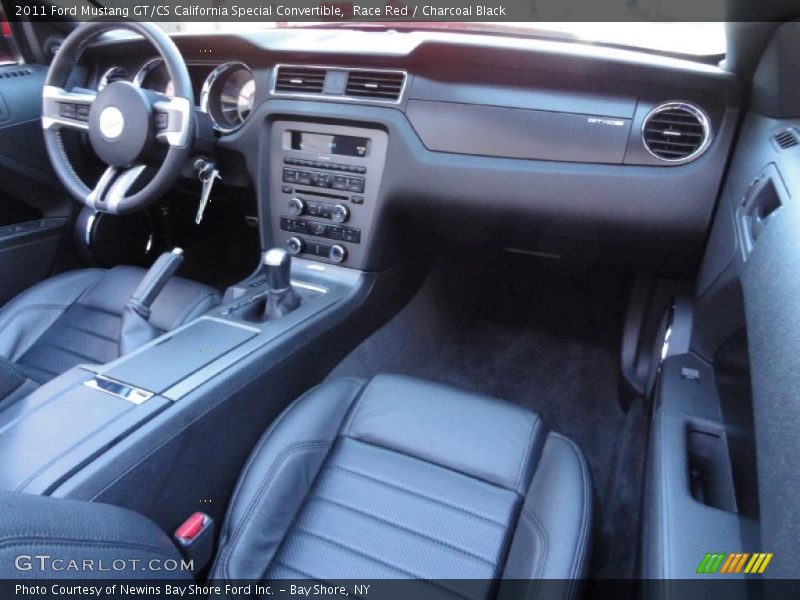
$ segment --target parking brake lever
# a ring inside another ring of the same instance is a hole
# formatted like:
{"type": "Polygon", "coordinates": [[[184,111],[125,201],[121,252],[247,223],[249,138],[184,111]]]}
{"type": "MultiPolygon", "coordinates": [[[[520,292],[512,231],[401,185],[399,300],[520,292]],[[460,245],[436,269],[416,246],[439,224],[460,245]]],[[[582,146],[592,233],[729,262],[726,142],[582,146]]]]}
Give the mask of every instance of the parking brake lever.
{"type": "Polygon", "coordinates": [[[175,248],[170,252],[161,254],[154,264],[149,269],[136,289],[126,303],[123,311],[121,332],[119,341],[120,347],[120,356],[124,355],[157,337],[161,333],[149,322],[152,304],[183,262],[183,252],[181,248],[175,248]]]}

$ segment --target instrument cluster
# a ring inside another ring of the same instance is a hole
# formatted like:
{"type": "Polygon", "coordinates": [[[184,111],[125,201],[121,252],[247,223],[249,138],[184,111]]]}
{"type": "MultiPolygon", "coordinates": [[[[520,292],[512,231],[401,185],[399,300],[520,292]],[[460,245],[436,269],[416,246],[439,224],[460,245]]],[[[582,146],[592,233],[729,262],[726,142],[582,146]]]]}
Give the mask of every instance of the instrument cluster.
{"type": "MultiPolygon", "coordinates": [[[[230,61],[217,65],[206,63],[189,63],[188,66],[195,91],[195,98],[199,100],[199,110],[208,114],[219,132],[224,133],[232,132],[242,125],[252,111],[255,97],[256,85],[251,70],[245,63],[238,61],[230,61]]],[[[168,71],[161,58],[151,58],[144,62],[131,78],[125,68],[118,66],[113,66],[102,73],[97,84],[98,92],[114,81],[127,80],[137,87],[155,92],[170,98],[174,97],[174,87],[168,71]]]]}

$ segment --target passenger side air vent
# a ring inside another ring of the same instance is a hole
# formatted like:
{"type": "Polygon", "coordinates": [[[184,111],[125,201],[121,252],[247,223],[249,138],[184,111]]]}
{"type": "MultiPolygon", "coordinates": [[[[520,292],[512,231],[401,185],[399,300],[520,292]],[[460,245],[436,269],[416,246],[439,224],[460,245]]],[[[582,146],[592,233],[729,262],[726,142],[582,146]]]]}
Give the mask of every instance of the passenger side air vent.
{"type": "Polygon", "coordinates": [[[708,118],[702,110],[691,104],[679,102],[671,102],[656,107],[645,119],[643,126],[643,142],[648,151],[654,156],[662,160],[672,162],[683,162],[696,158],[705,151],[709,144],[711,135],[708,118]]]}
{"type": "Polygon", "coordinates": [[[398,101],[401,95],[406,76],[404,72],[396,71],[387,71],[351,70],[348,75],[346,87],[346,95],[357,98],[374,99],[388,101],[398,101]]]}
{"type": "Polygon", "coordinates": [[[289,92],[309,94],[322,94],[327,70],[323,68],[287,66],[280,66],[277,70],[275,86],[275,91],[282,92],[289,92]]]}
{"type": "Polygon", "coordinates": [[[785,150],[798,145],[800,142],[797,131],[793,128],[790,128],[779,132],[772,137],[781,150],[785,150]]]}

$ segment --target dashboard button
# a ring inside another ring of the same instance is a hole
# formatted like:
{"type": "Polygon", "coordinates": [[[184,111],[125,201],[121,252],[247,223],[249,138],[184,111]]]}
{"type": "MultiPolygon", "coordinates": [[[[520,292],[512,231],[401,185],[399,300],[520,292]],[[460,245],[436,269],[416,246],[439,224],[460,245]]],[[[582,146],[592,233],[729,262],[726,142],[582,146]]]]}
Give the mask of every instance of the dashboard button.
{"type": "Polygon", "coordinates": [[[364,184],[365,180],[362,178],[349,178],[348,180],[347,191],[359,193],[363,193],[364,189],[364,184]]]}
{"type": "Polygon", "coordinates": [[[347,242],[356,243],[360,243],[360,230],[347,227],[343,227],[343,240],[347,242]]]}
{"type": "Polygon", "coordinates": [[[349,210],[346,205],[340,204],[335,204],[331,209],[330,213],[330,217],[333,221],[338,223],[342,223],[346,222],[349,218],[350,214],[349,210]]]}
{"type": "Polygon", "coordinates": [[[326,224],[318,223],[308,223],[309,234],[319,237],[326,237],[328,232],[328,227],[326,224]]]}
{"type": "Polygon", "coordinates": [[[337,244],[330,247],[328,257],[332,262],[337,263],[341,263],[346,259],[347,255],[347,250],[342,246],[337,244]]]}
{"type": "Polygon", "coordinates": [[[296,217],[301,215],[305,212],[306,208],[306,203],[302,199],[298,198],[292,198],[288,203],[288,208],[291,215],[296,217]]]}
{"type": "Polygon", "coordinates": [[[308,245],[308,252],[318,256],[327,257],[329,253],[330,249],[330,245],[325,243],[317,242],[310,242],[308,245]]]}
{"type": "Polygon", "coordinates": [[[287,242],[287,249],[289,253],[295,255],[301,253],[305,249],[305,245],[302,239],[295,237],[291,237],[287,242]]]}
{"type": "Polygon", "coordinates": [[[65,117],[71,118],[75,118],[76,114],[76,107],[74,104],[64,103],[60,103],[60,116],[65,117]]]}

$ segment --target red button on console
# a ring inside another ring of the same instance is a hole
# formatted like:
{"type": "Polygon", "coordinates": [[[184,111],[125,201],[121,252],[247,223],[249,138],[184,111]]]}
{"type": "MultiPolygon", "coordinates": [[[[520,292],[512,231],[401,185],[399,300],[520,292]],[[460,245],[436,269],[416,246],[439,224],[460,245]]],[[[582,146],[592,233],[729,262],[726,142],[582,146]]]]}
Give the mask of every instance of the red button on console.
{"type": "Polygon", "coordinates": [[[202,531],[206,520],[206,515],[201,512],[196,512],[187,519],[175,532],[175,536],[186,541],[191,541],[202,531]]]}

